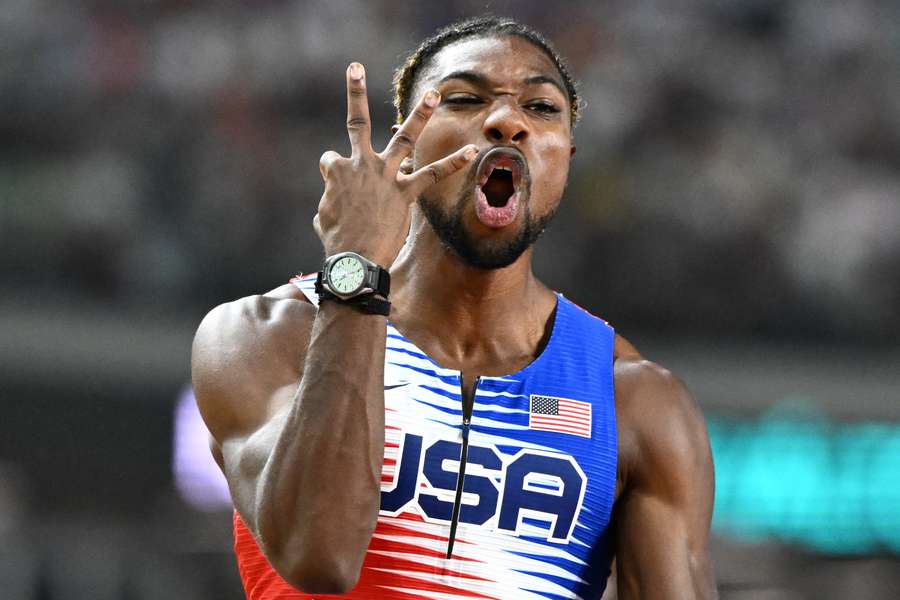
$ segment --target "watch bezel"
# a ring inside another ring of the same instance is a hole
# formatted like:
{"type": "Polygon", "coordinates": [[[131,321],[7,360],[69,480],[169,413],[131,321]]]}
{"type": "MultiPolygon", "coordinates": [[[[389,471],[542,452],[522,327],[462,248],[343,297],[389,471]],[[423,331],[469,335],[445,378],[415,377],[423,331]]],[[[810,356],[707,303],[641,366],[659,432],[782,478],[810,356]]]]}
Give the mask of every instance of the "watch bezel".
{"type": "Polygon", "coordinates": [[[347,251],[338,253],[328,257],[323,268],[323,283],[325,288],[331,293],[343,299],[349,299],[358,296],[368,290],[372,291],[370,280],[370,272],[369,261],[360,255],[354,252],[347,251]],[[353,290],[349,292],[340,292],[334,287],[331,277],[332,270],[335,264],[342,259],[348,257],[352,258],[361,264],[363,269],[364,275],[360,284],[353,290]]]}

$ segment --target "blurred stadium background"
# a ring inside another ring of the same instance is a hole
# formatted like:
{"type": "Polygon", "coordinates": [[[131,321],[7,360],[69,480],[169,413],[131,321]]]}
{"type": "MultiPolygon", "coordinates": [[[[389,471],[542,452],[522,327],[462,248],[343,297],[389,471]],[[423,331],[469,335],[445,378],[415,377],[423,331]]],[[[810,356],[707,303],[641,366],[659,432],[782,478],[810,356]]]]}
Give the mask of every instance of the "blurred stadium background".
{"type": "Polygon", "coordinates": [[[717,472],[714,557],[723,600],[900,598],[900,98],[900,4],[893,0],[612,0],[604,2],[488,1],[246,1],[136,0],[68,2],[5,0],[0,11],[0,384],[0,597],[18,600],[179,598],[224,600],[242,598],[230,548],[230,515],[194,422],[188,383],[191,334],[213,304],[277,286],[296,272],[317,269],[322,251],[310,225],[322,189],[316,161],[325,148],[345,151],[343,71],[352,59],[367,65],[376,140],[386,141],[392,119],[388,90],[393,68],[421,37],[453,19],[487,11],[515,16],[545,32],[569,59],[586,101],[566,203],[538,249],[537,270],[547,282],[610,321],[652,358],[681,374],[708,416],[717,472]]]}

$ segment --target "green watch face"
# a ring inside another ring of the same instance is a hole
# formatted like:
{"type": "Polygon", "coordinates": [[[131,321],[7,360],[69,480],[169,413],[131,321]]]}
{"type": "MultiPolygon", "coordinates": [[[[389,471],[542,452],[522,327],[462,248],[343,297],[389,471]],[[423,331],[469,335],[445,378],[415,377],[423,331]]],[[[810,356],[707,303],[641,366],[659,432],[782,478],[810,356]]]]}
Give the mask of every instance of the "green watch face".
{"type": "Polygon", "coordinates": [[[336,261],[332,266],[329,272],[329,284],[334,291],[341,294],[349,294],[357,290],[363,283],[365,276],[365,267],[360,261],[351,256],[345,256],[336,261]]]}

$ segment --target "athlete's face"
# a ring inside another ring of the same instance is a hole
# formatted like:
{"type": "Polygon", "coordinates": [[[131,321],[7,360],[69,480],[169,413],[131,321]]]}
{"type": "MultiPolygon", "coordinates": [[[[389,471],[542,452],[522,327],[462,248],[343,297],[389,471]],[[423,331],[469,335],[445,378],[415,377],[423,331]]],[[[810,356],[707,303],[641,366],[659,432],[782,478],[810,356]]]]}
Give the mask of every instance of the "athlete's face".
{"type": "Polygon", "coordinates": [[[542,50],[518,37],[504,36],[462,40],[439,51],[420,75],[416,87],[416,98],[433,86],[441,93],[442,101],[418,139],[414,160],[416,168],[441,158],[467,144],[475,143],[481,150],[473,165],[433,185],[419,200],[419,205],[440,238],[467,263],[478,268],[501,268],[514,262],[536,239],[552,217],[560,201],[567,178],[572,151],[569,101],[558,69],[542,50]]]}

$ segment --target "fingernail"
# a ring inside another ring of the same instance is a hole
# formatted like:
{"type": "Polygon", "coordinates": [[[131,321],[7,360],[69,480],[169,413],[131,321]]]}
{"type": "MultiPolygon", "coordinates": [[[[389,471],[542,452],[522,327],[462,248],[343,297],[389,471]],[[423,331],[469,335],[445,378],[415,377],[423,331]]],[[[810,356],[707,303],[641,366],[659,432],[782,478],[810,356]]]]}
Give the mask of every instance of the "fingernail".
{"type": "Polygon", "coordinates": [[[440,95],[437,90],[431,89],[426,92],[424,99],[427,106],[434,108],[439,103],[440,99],[440,95]]]}
{"type": "Polygon", "coordinates": [[[364,76],[364,69],[362,65],[358,63],[352,63],[349,68],[350,78],[356,81],[361,80],[364,76]]]}
{"type": "Polygon", "coordinates": [[[477,156],[478,152],[477,148],[474,146],[469,146],[464,152],[463,156],[467,160],[473,160],[477,156]]]}

